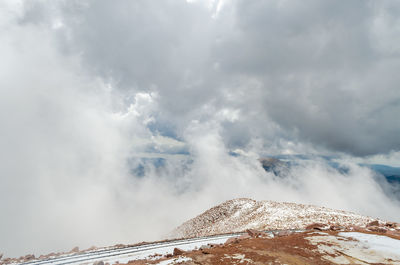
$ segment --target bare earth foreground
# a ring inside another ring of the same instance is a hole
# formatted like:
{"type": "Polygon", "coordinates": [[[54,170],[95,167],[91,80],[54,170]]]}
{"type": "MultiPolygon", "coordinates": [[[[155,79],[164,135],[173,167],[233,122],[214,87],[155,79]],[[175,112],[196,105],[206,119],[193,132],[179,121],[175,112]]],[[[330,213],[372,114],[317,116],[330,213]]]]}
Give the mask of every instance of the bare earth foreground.
{"type": "MultiPolygon", "coordinates": [[[[154,264],[260,264],[369,264],[400,264],[400,237],[389,237],[381,234],[366,232],[310,231],[298,233],[283,233],[277,235],[272,238],[269,236],[245,237],[229,240],[225,244],[189,252],[176,252],[181,255],[154,264]]],[[[136,261],[128,264],[153,264],[147,261],[136,261]]]]}
{"type": "Polygon", "coordinates": [[[186,222],[173,231],[172,235],[180,239],[126,246],[122,245],[105,248],[98,248],[81,251],[76,249],[68,253],[49,254],[37,258],[32,255],[28,255],[17,259],[3,258],[0,264],[24,264],[28,265],[63,264],[128,264],[132,265],[153,264],[335,264],[400,264],[400,224],[375,219],[343,211],[307,205],[264,201],[260,202],[248,199],[234,199],[221,204],[186,222]]]}

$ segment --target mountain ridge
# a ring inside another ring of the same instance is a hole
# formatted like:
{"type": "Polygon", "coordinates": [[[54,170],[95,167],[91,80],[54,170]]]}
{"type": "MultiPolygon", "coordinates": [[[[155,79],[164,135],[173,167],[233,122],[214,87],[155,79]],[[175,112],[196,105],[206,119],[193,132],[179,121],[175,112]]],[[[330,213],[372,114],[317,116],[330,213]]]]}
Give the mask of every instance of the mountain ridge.
{"type": "Polygon", "coordinates": [[[248,229],[265,230],[304,229],[309,225],[313,223],[321,223],[344,226],[357,226],[364,227],[369,223],[373,221],[380,221],[379,219],[361,215],[346,211],[338,210],[312,205],[285,202],[265,201],[258,201],[246,198],[237,198],[222,203],[185,222],[170,233],[170,237],[184,238],[215,235],[231,232],[240,232],[248,229]]]}

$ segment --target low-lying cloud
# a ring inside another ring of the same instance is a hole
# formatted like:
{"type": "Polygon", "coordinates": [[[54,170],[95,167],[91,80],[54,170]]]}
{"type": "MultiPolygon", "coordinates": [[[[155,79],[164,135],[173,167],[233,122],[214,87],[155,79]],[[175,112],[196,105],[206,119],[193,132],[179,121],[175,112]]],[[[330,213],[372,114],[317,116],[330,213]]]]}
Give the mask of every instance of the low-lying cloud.
{"type": "Polygon", "coordinates": [[[399,112],[398,67],[398,4],[394,2],[361,2],[310,1],[306,4],[295,1],[209,1],[206,5],[198,1],[135,2],[81,1],[3,1],[0,5],[0,106],[0,158],[2,162],[0,169],[0,248],[7,256],[68,250],[75,246],[86,247],[160,239],[177,225],[222,201],[238,197],[310,203],[399,221],[400,202],[378,183],[374,172],[356,164],[361,161],[388,161],[394,165],[399,163],[399,125],[396,121],[399,112]],[[335,154],[350,170],[345,174],[327,165],[324,160],[300,161],[286,178],[277,178],[263,169],[257,159],[264,154],[335,154]],[[161,167],[147,162],[139,172],[134,170],[144,159],[163,158],[161,167]],[[233,157],[232,150],[242,155],[233,157]]]}

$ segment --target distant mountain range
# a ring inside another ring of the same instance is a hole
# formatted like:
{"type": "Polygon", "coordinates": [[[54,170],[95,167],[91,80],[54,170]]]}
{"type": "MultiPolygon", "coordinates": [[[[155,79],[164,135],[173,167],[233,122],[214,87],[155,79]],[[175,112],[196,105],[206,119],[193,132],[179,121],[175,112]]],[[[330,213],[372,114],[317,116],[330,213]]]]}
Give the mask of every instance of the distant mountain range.
{"type": "MultiPolygon", "coordinates": [[[[272,157],[260,158],[259,160],[261,164],[265,171],[273,173],[277,177],[286,177],[294,166],[299,165],[301,160],[314,160],[316,159],[325,161],[328,165],[342,174],[348,174],[350,169],[346,166],[335,161],[329,157],[311,157],[303,155],[297,155],[293,156],[287,155],[281,155],[272,157]]],[[[392,167],[387,165],[375,164],[359,164],[360,166],[369,168],[376,173],[374,177],[376,182],[379,184],[384,192],[393,198],[395,198],[400,201],[400,167],[392,167]]]]}
{"type": "MultiPolygon", "coordinates": [[[[342,173],[348,173],[349,169],[345,166],[333,160],[333,158],[328,156],[320,156],[294,155],[278,155],[259,159],[263,167],[266,171],[271,172],[277,175],[287,174],[287,171],[294,165],[298,164],[298,161],[303,160],[310,160],[321,159],[325,161],[328,165],[342,173]]],[[[359,164],[360,166],[367,167],[379,174],[385,177],[386,180],[390,183],[396,183],[400,184],[400,167],[392,167],[387,165],[377,164],[359,164]]]]}
{"type": "Polygon", "coordinates": [[[362,166],[365,166],[370,168],[376,172],[382,174],[386,178],[388,182],[393,183],[400,183],[400,167],[393,167],[385,165],[377,164],[362,164],[362,166]]]}
{"type": "MultiPolygon", "coordinates": [[[[274,156],[268,156],[259,159],[262,166],[267,172],[271,172],[276,176],[284,177],[288,175],[292,167],[299,164],[301,161],[310,160],[322,160],[330,166],[343,174],[347,174],[349,171],[348,167],[335,161],[335,157],[323,156],[301,155],[276,155],[274,156]]],[[[146,170],[149,166],[153,167],[157,170],[162,170],[165,166],[168,159],[159,157],[155,157],[151,158],[140,158],[133,163],[133,161],[128,161],[131,169],[131,174],[137,177],[142,177],[146,174],[146,170]]],[[[387,165],[377,164],[359,164],[360,166],[367,167],[377,173],[377,177],[382,176],[389,184],[400,185],[400,167],[392,167],[387,165]]],[[[188,157],[183,161],[181,161],[181,165],[186,167],[194,161],[188,157]]],[[[231,152],[231,156],[239,156],[241,155],[231,152]]],[[[400,187],[399,189],[399,199],[400,197],[400,187]]],[[[377,182],[382,181],[379,178],[377,182]]]]}

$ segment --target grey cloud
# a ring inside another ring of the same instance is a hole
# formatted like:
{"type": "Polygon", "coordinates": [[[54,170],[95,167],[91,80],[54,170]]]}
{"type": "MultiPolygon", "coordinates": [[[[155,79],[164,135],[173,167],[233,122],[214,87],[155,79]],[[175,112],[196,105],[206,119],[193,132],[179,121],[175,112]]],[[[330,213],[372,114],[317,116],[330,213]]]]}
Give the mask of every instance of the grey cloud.
{"type": "Polygon", "coordinates": [[[259,80],[262,87],[254,100],[261,100],[265,105],[257,111],[267,113],[270,118],[286,130],[298,136],[300,141],[307,141],[333,150],[362,156],[399,149],[400,143],[397,138],[400,127],[394,123],[393,115],[399,112],[399,107],[396,103],[400,96],[397,86],[399,77],[393,73],[398,63],[398,56],[387,57],[377,43],[382,41],[372,29],[377,18],[385,20],[386,4],[366,1],[356,1],[341,3],[330,1],[282,2],[238,1],[235,7],[235,30],[229,33],[216,47],[219,61],[222,69],[234,75],[245,73],[249,76],[259,80]],[[374,111],[377,106],[385,111],[379,112],[374,111]]]}
{"type": "Polygon", "coordinates": [[[320,162],[301,165],[292,174],[290,183],[274,179],[262,170],[257,160],[259,154],[288,153],[345,152],[362,156],[382,153],[386,160],[398,159],[399,143],[400,125],[396,122],[399,111],[398,66],[398,4],[393,1],[369,2],[305,1],[229,1],[216,15],[201,2],[171,1],[101,1],[25,1],[22,9],[5,0],[0,12],[0,67],[7,70],[0,72],[0,119],[1,129],[0,205],[2,213],[0,247],[10,255],[67,250],[75,245],[85,246],[158,239],[172,227],[225,199],[246,196],[255,198],[312,203],[395,219],[400,206],[380,189],[371,172],[353,164],[350,175],[342,175],[320,162]],[[127,163],[139,163],[141,157],[153,158],[156,151],[167,157],[164,171],[147,164],[142,178],[131,176],[127,163]],[[247,155],[231,157],[229,151],[236,150],[247,155]],[[173,156],[169,153],[185,153],[185,157],[173,156]]]}
{"type": "Polygon", "coordinates": [[[337,4],[333,1],[308,1],[304,2],[298,1],[289,2],[275,1],[254,1],[250,3],[243,1],[236,1],[235,10],[235,26],[234,30],[227,39],[222,41],[221,52],[227,54],[222,57],[226,69],[242,73],[276,75],[303,71],[304,72],[343,67],[347,68],[355,66],[360,69],[364,62],[374,58],[374,53],[369,46],[368,28],[372,17],[368,2],[364,1],[355,1],[337,4]]]}
{"type": "MultiPolygon", "coordinates": [[[[234,139],[236,133],[265,138],[266,143],[286,135],[297,141],[305,141],[320,147],[362,156],[399,150],[400,144],[396,136],[400,130],[393,118],[399,110],[397,102],[400,97],[397,87],[398,77],[395,73],[398,62],[397,56],[388,57],[386,49],[395,45],[382,42],[380,25],[386,25],[385,34],[391,36],[396,29],[390,25],[399,21],[393,14],[396,4],[392,2],[355,1],[339,3],[335,1],[291,1],[233,1],[225,6],[215,18],[200,4],[190,4],[184,1],[170,1],[155,4],[147,1],[109,3],[105,1],[88,1],[84,3],[66,2],[61,6],[66,37],[60,39],[61,45],[71,52],[80,53],[88,68],[110,81],[128,94],[137,91],[156,91],[160,95],[158,116],[160,120],[167,120],[176,126],[178,136],[182,136],[185,127],[193,119],[212,118],[214,112],[226,107],[232,107],[241,110],[242,119],[235,121],[238,125],[222,124],[227,139],[234,139]],[[275,122],[276,135],[265,135],[264,131],[275,122]],[[259,88],[251,89],[255,79],[259,88]]],[[[250,141],[232,140],[242,147],[250,141]]]]}
{"type": "Polygon", "coordinates": [[[182,75],[196,66],[198,55],[190,57],[186,45],[194,40],[201,31],[201,23],[207,25],[207,21],[201,21],[207,15],[206,11],[182,1],[167,1],[160,3],[145,1],[126,2],[88,1],[84,3],[70,1],[62,5],[64,23],[66,23],[70,42],[61,44],[67,45],[73,52],[81,53],[91,69],[107,78],[115,81],[119,87],[143,90],[148,90],[154,85],[167,87],[179,85],[182,75]]]}

